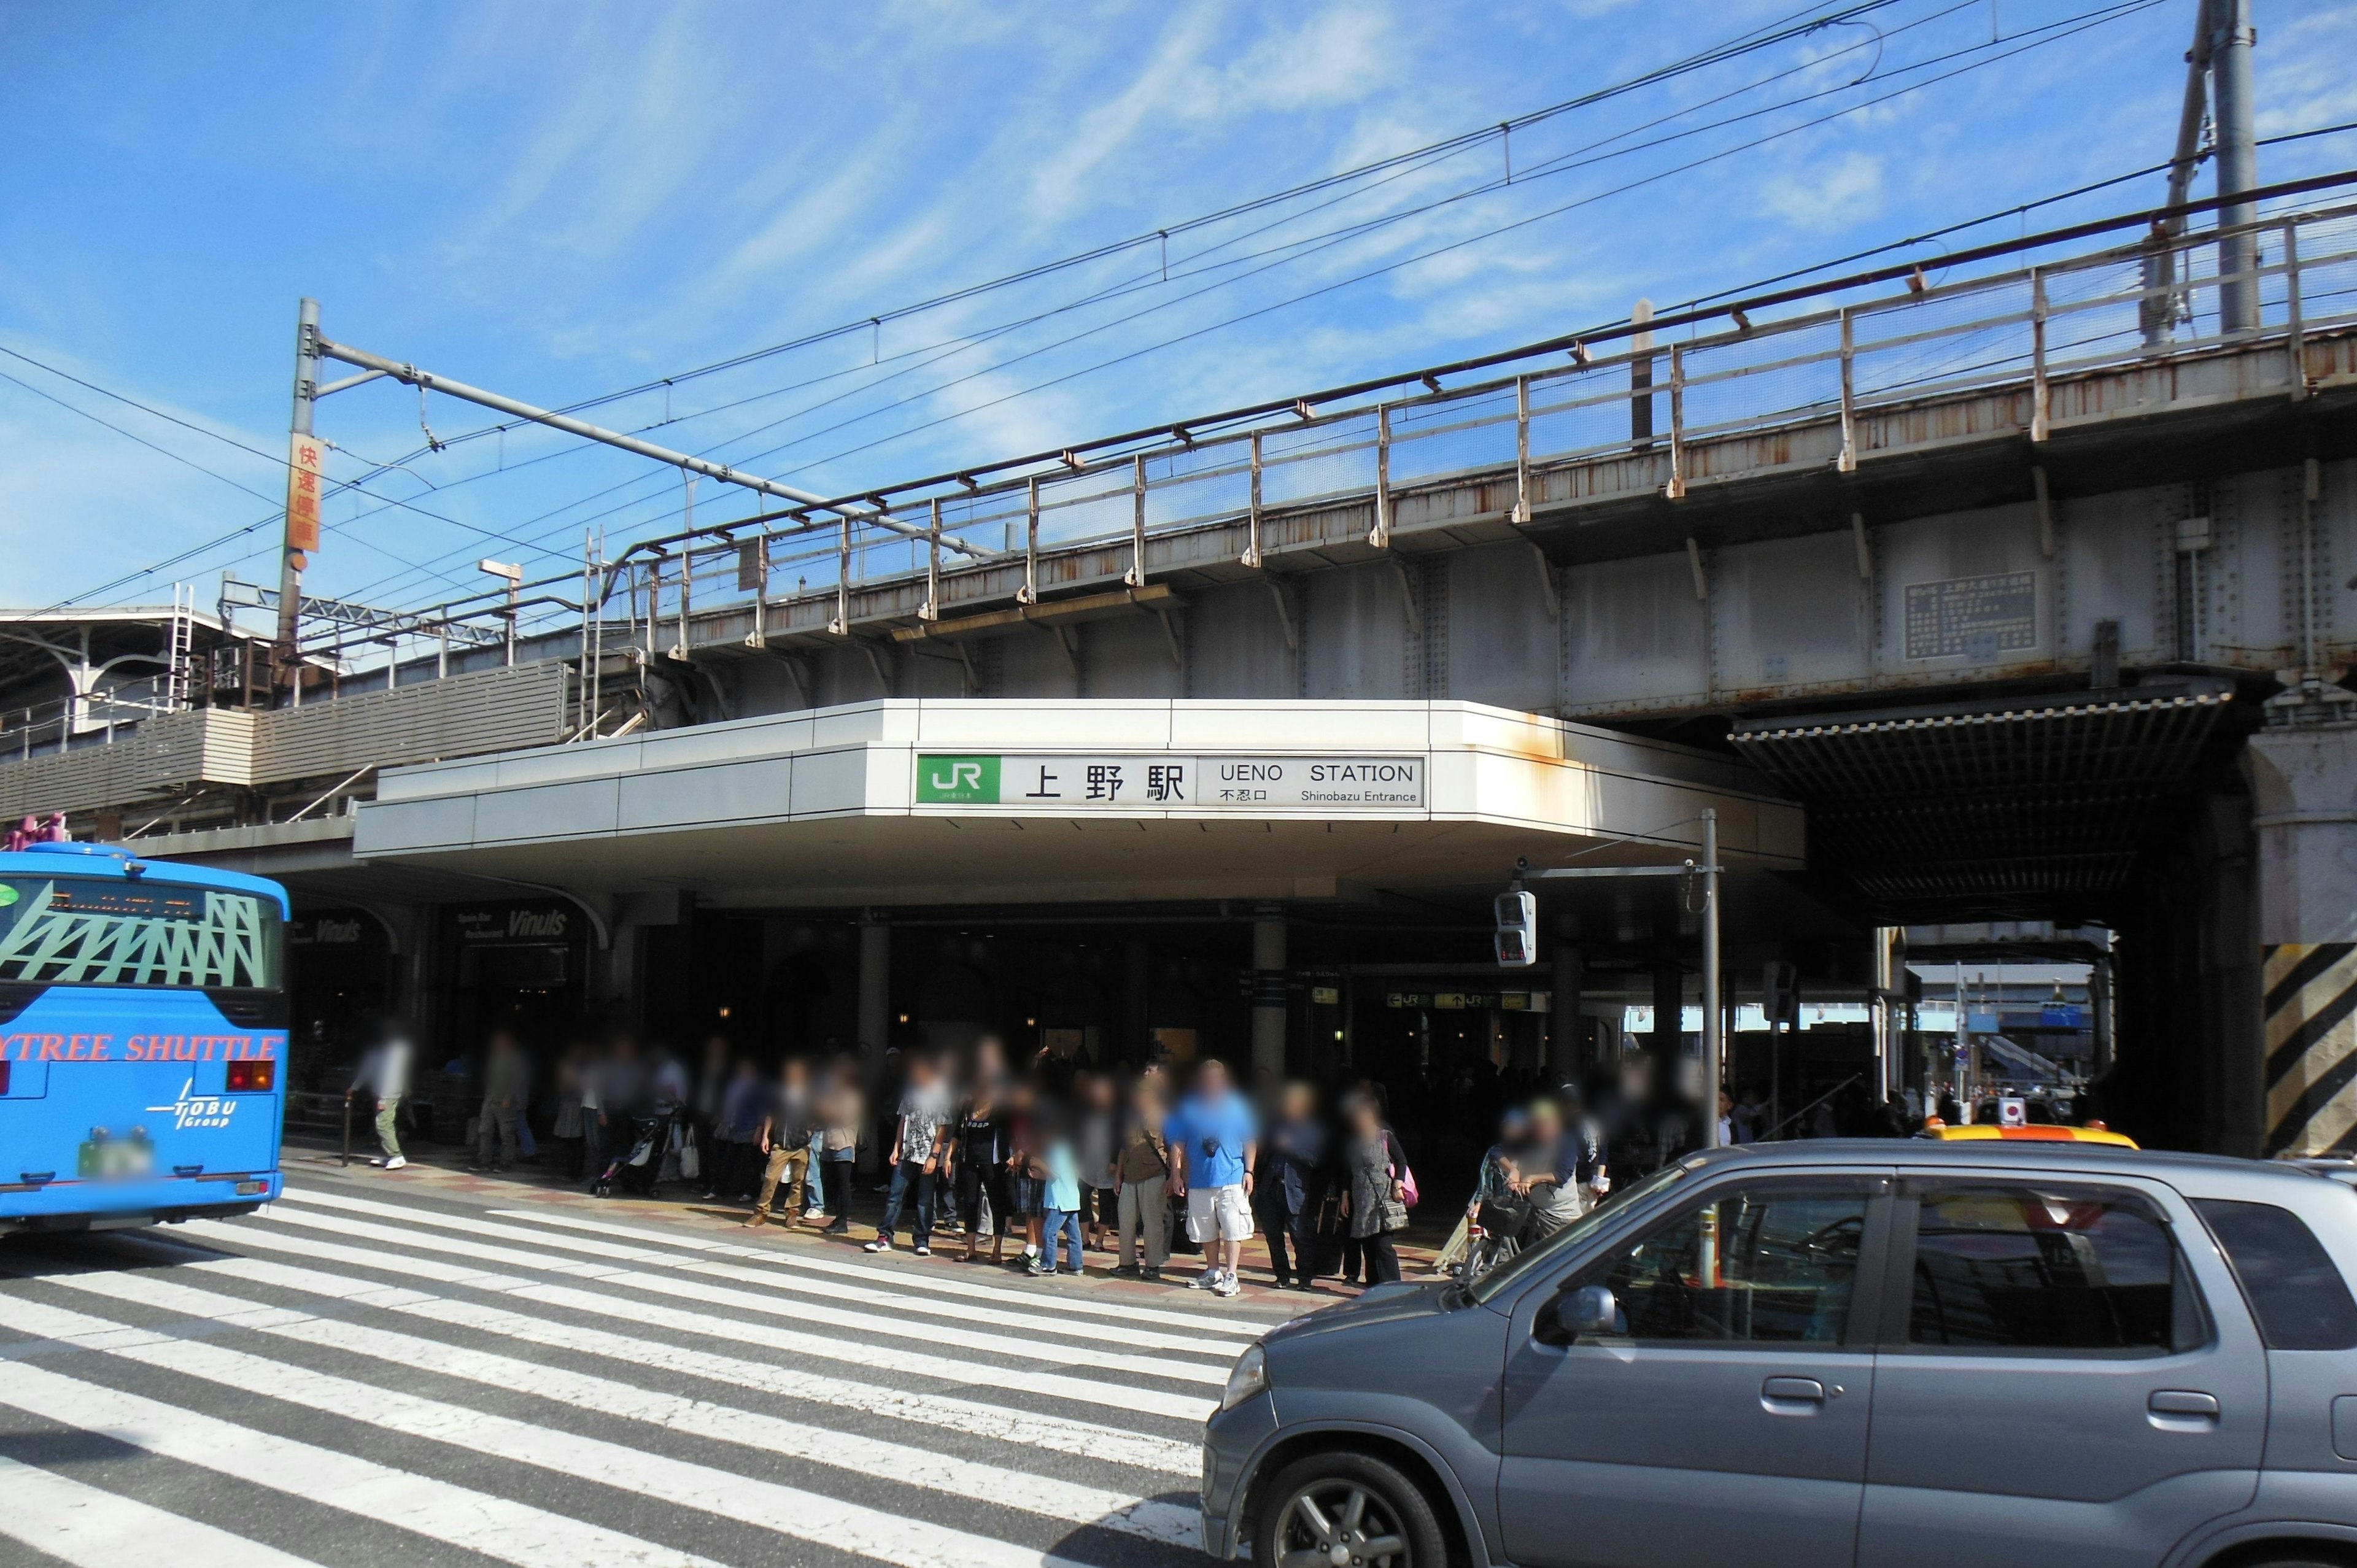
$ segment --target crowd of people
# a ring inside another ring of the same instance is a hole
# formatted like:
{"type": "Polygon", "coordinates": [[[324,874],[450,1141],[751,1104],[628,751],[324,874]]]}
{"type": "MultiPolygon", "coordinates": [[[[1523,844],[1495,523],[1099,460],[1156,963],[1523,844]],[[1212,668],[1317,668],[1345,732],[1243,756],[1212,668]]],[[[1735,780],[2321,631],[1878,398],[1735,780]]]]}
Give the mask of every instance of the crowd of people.
{"type": "MultiPolygon", "coordinates": [[[[1402,1277],[1397,1240],[1421,1195],[1383,1083],[1365,1078],[1325,1088],[1261,1073],[1240,1084],[1220,1059],[1097,1068],[1040,1049],[1017,1064],[999,1037],[985,1036],[963,1049],[887,1050],[874,1065],[841,1048],[790,1056],[772,1072],[715,1035],[693,1061],[618,1034],[597,1047],[579,1043],[559,1054],[540,1104],[554,1168],[598,1194],[685,1191],[746,1210],[745,1226],[804,1226],[848,1236],[862,1183],[883,1203],[867,1251],[952,1249],[963,1261],[1019,1268],[1040,1278],[1084,1272],[1093,1252],[1112,1273],[1157,1281],[1185,1253],[1188,1283],[1233,1295],[1248,1243],[1257,1239],[1276,1287],[1308,1291],[1321,1276],[1372,1283],[1402,1277]]],[[[1435,1267],[1475,1273],[1611,1199],[1615,1179],[1633,1180],[1702,1146],[1709,1129],[1698,1109],[1630,1059],[1581,1083],[1542,1088],[1528,1076],[1471,1072],[1419,1089],[1415,1143],[1454,1176],[1472,1165],[1471,1195],[1435,1267]],[[1476,1160],[1467,1135],[1487,1124],[1496,1133],[1476,1160]]],[[[460,1064],[479,1096],[467,1135],[479,1170],[497,1171],[534,1156],[531,1061],[511,1035],[495,1032],[479,1058],[460,1064]]],[[[1853,1083],[1778,1122],[1757,1089],[1720,1096],[1717,1141],[1738,1144],[1787,1136],[1903,1135],[1920,1117],[1910,1106],[1876,1103],[1853,1083]]],[[[350,1092],[374,1096],[383,1165],[404,1165],[395,1114],[414,1070],[404,1035],[389,1030],[362,1062],[350,1092]]]]}
{"type": "MultiPolygon", "coordinates": [[[[1184,1283],[1228,1296],[1239,1293],[1247,1241],[1261,1237],[1276,1286],[1308,1291],[1324,1273],[1370,1283],[1401,1277],[1394,1241],[1419,1194],[1379,1085],[1362,1079],[1329,1097],[1308,1082],[1234,1081],[1225,1062],[1151,1059],[1132,1069],[1099,1069],[1040,1050],[1018,1065],[994,1036],[958,1050],[887,1050],[873,1075],[848,1051],[791,1055],[771,1073],[715,1036],[694,1062],[618,1034],[600,1046],[574,1045],[556,1058],[545,1120],[554,1168],[598,1194],[658,1195],[667,1187],[747,1209],[745,1226],[805,1226],[847,1235],[859,1183],[872,1181],[884,1201],[867,1251],[953,1245],[963,1261],[1019,1268],[1039,1278],[1086,1272],[1091,1253],[1112,1255],[1100,1271],[1160,1281],[1177,1252],[1195,1258],[1184,1283]]],[[[477,1169],[491,1173],[540,1155],[526,1112],[533,1101],[528,1058],[512,1036],[495,1032],[479,1060],[464,1064],[480,1094],[468,1133],[477,1169]]],[[[396,1112],[414,1072],[405,1036],[392,1030],[365,1057],[347,1095],[375,1098],[382,1166],[403,1165],[396,1112]]]]}

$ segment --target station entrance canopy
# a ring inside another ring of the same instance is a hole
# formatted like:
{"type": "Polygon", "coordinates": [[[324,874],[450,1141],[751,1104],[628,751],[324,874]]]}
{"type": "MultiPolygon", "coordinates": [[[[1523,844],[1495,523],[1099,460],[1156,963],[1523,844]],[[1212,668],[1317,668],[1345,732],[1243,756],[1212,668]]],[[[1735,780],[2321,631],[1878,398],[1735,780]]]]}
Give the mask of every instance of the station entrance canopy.
{"type": "Polygon", "coordinates": [[[1687,748],[1463,702],[976,701],[890,700],[388,771],[356,822],[354,854],[367,863],[442,868],[597,895],[682,890],[719,908],[1311,897],[1496,887],[1523,855],[1534,865],[1676,863],[1697,853],[1702,810],[1716,808],[1724,861],[1760,871],[1803,867],[1803,814],[1741,765],[1687,748]]]}

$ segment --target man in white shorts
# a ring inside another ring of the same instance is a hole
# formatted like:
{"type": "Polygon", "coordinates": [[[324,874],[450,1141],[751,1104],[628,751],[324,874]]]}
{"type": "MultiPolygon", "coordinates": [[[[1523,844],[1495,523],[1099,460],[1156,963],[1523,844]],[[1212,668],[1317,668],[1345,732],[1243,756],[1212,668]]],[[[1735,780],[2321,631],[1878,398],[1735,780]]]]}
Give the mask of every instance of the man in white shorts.
{"type": "Polygon", "coordinates": [[[1254,1230],[1250,1201],[1256,1152],[1257,1122],[1249,1102],[1233,1090],[1224,1065],[1216,1059],[1204,1062],[1196,1073],[1192,1090],[1168,1119],[1164,1135],[1178,1161],[1173,1190],[1186,1201],[1189,1236],[1204,1246],[1208,1266],[1189,1288],[1210,1288],[1222,1296],[1234,1296],[1240,1289],[1237,1273],[1243,1244],[1254,1230]]]}

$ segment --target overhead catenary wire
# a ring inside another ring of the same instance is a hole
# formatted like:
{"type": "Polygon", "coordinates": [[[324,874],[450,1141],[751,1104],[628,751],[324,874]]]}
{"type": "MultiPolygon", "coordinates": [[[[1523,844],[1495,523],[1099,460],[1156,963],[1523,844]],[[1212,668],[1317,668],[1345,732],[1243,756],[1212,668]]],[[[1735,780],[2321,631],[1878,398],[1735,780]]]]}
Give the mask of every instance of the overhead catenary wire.
{"type": "MultiPolygon", "coordinates": [[[[1306,298],[1316,297],[1318,294],[1329,292],[1336,286],[1347,286],[1351,282],[1362,281],[1367,277],[1425,259],[1436,254],[1508,231],[1521,224],[1507,224],[1458,242],[1455,245],[1447,246],[1397,262],[1388,267],[1376,269],[1372,272],[1360,274],[1356,278],[1343,280],[1340,285],[1329,285],[1325,288],[1309,292],[1242,316],[1229,318],[1226,322],[1213,324],[1211,328],[1186,334],[1178,337],[1090,367],[1084,367],[1082,371],[1024,389],[1019,389],[1005,397],[918,425],[875,441],[835,453],[791,471],[803,472],[813,467],[880,446],[899,436],[917,433],[1013,399],[1047,386],[1055,385],[1066,381],[1139,357],[1144,353],[1201,335],[1206,331],[1265,314],[1274,309],[1279,309],[1306,298]]],[[[997,361],[983,370],[961,376],[946,383],[938,383],[924,392],[897,400],[882,408],[869,411],[818,431],[808,433],[793,441],[764,449],[739,459],[738,463],[751,463],[773,456],[779,451],[790,449],[792,446],[853,424],[895,407],[903,406],[937,395],[943,390],[1003,370],[1007,366],[1069,345],[1084,338],[1172,306],[1241,279],[1229,278],[1197,290],[1173,300],[1163,301],[1125,317],[1119,317],[1053,342],[997,361]]],[[[1652,175],[1620,187],[1586,198],[1565,208],[1559,208],[1523,221],[1533,221],[1557,215],[1575,207],[1608,198],[1658,179],[1686,171],[1703,163],[1735,155],[1779,136],[1796,134],[1846,114],[1874,106],[1903,94],[1963,73],[1964,69],[1975,69],[1980,65],[1995,62],[1990,59],[1984,59],[1927,82],[1918,82],[1860,103],[1849,105],[1835,113],[1783,129],[1766,137],[1760,138],[1712,154],[1707,157],[1652,175]]],[[[2103,7],[2061,19],[2030,34],[2017,34],[2008,41],[2016,46],[1994,58],[2000,59],[2070,37],[2073,32],[2151,7],[2162,0],[2129,0],[2129,3],[2103,7]]],[[[1717,128],[1798,104],[1817,100],[1834,93],[1848,90],[1855,83],[1846,83],[1834,88],[1818,91],[1761,110],[1749,111],[1701,127],[1689,128],[1634,147],[1620,149],[1605,156],[1616,156],[1682,138],[1711,129],[1717,128]]],[[[1483,190],[1498,188],[1501,182],[1492,179],[1471,192],[1458,193],[1409,210],[1405,213],[1386,215],[1361,224],[1351,225],[1325,236],[1313,236],[1310,241],[1327,241],[1337,242],[1356,236],[1371,225],[1397,220],[1401,217],[1413,216],[1456,199],[1461,199],[1466,194],[1476,194],[1483,190]]],[[[1917,71],[1971,54],[1986,53],[1989,46],[1977,44],[1970,49],[1959,50],[1921,61],[1915,62],[1903,69],[1909,71],[1917,71]]],[[[1574,155],[1563,155],[1541,166],[1548,173],[1563,172],[1566,168],[1580,166],[1567,161],[1578,153],[1588,149],[1576,149],[1574,155]]],[[[614,512],[639,502],[626,502],[600,512],[590,514],[587,519],[572,519],[567,525],[583,521],[596,521],[611,516],[614,512]]],[[[1623,139],[1647,127],[1639,126],[1627,128],[1590,146],[1608,146],[1612,142],[1623,139]]],[[[1680,116],[1704,105],[1694,105],[1652,123],[1657,124],[1680,116]]],[[[607,489],[606,493],[628,488],[642,481],[635,478],[607,489]]],[[[797,413],[805,413],[833,402],[840,401],[840,397],[824,400],[797,413]]],[[[871,382],[845,395],[856,395],[858,392],[871,389],[880,382],[871,382]]],[[[1721,100],[1706,101],[1706,102],[1723,101],[1725,97],[1738,95],[1747,87],[1733,93],[1722,95],[1721,100]]],[[[1312,242],[1306,241],[1288,242],[1288,246],[1274,248],[1278,250],[1288,249],[1291,245],[1312,242]]],[[[1934,16],[1944,16],[1963,7],[1951,7],[1934,16]]],[[[1531,176],[1518,176],[1518,183],[1528,184],[1531,176]]],[[[1270,265],[1283,264],[1283,261],[1297,260],[1298,256],[1288,256],[1270,265]]],[[[732,441],[746,439],[744,435],[728,439],[732,441]]],[[[1259,272],[1269,270],[1265,267],[1254,271],[1259,272]]],[[[893,374],[908,373],[905,370],[893,374]]],[[[771,424],[784,423],[781,419],[771,424]]],[[[922,368],[913,365],[908,369],[922,368]]],[[[1764,80],[1774,81],[1775,76],[1764,80]]],[[[1042,312],[1043,316],[1054,312],[1042,312]]],[[[954,344],[951,351],[956,351],[954,344]]],[[[567,507],[559,510],[570,510],[567,507]]],[[[1254,274],[1242,274],[1248,277],[1254,274]]],[[[787,415],[789,419],[797,415],[787,415]]],[[[1780,76],[1790,72],[1781,72],[1780,76]]]]}
{"type": "MultiPolygon", "coordinates": [[[[1102,364],[1085,368],[1072,374],[1077,375],[1090,373],[1093,371],[1104,368],[1109,365],[1121,363],[1136,358],[1145,353],[1150,353],[1160,348],[1168,347],[1170,343],[1183,341],[1189,338],[1200,336],[1203,332],[1219,330],[1222,327],[1232,325],[1237,321],[1250,319],[1254,317],[1266,314],[1271,310],[1283,308],[1287,305],[1297,303],[1301,299],[1315,297],[1320,294],[1331,292],[1334,287],[1340,286],[1347,286],[1351,282],[1362,281],[1364,277],[1374,275],[1383,271],[1394,270],[1398,266],[1413,264],[1417,261],[1428,259],[1431,255],[1440,253],[1440,250],[1420,253],[1415,256],[1409,257],[1394,263],[1390,267],[1376,269],[1376,273],[1361,274],[1355,278],[1343,280],[1338,285],[1330,285],[1323,288],[1311,291],[1308,294],[1295,296],[1292,300],[1284,301],[1247,313],[1243,316],[1232,317],[1226,321],[1213,324],[1210,326],[1156,345],[1151,345],[1144,349],[1120,356],[1114,360],[1105,361],[1102,364]]],[[[1458,242],[1458,244],[1476,242],[1480,240],[1493,237],[1496,233],[1511,231],[1512,229],[1520,227],[1524,223],[1541,220],[1547,217],[1556,215],[1552,212],[1539,214],[1533,218],[1524,220],[1518,223],[1502,226],[1497,230],[1488,231],[1481,235],[1464,241],[1458,242]]],[[[538,549],[539,542],[535,540],[530,542],[515,539],[506,534],[492,534],[491,536],[500,538],[517,544],[521,548],[538,549]]],[[[362,490],[361,493],[381,501],[385,505],[397,505],[402,504],[389,498],[379,497],[372,491],[362,490]]],[[[961,411],[957,414],[947,416],[951,418],[962,417],[974,413],[980,412],[980,409],[995,405],[986,403],[973,409],[961,411]]],[[[1728,150],[1725,153],[1713,156],[1730,156],[1734,153],[1747,150],[1749,146],[1759,145],[1756,143],[1746,143],[1744,146],[1728,150]]],[[[1522,184],[1531,177],[1529,171],[1518,171],[1515,181],[1518,185],[1522,184]]],[[[892,436],[885,437],[886,440],[898,439],[899,435],[914,434],[916,429],[929,428],[931,426],[918,426],[911,430],[899,433],[892,436]]],[[[253,529],[244,530],[237,531],[230,535],[224,536],[225,539],[231,540],[252,532],[253,529]]],[[[1790,134],[1794,131],[1808,129],[1806,125],[1790,128],[1783,132],[1776,133],[1780,134],[1790,134]]],[[[1605,196],[1618,194],[1618,190],[1600,193],[1599,196],[1583,199],[1600,199],[1605,196]]],[[[1054,381],[1039,383],[1043,385],[1052,385],[1059,381],[1072,379],[1069,376],[1057,378],[1054,381]]],[[[727,438],[722,445],[742,440],[745,436],[739,435],[727,438]]],[[[254,527],[267,526],[276,519],[273,518],[264,520],[254,527]]],[[[208,547],[217,547],[221,542],[213,542],[208,546],[196,547],[198,553],[208,547]]],[[[1867,107],[1871,105],[1856,105],[1843,113],[1854,113],[1858,108],[1867,107]]],[[[1818,263],[1817,267],[1810,270],[1822,270],[1825,267],[1835,263],[1818,263]]],[[[1690,167],[1694,166],[1688,165],[1677,170],[1665,171],[1665,175],[1682,172],[1684,167],[1690,167]]],[[[2116,183],[2116,179],[2133,177],[2133,176],[2117,177],[2114,181],[2100,182],[2103,184],[2116,183]]],[[[2324,134],[2319,131],[2309,133],[2301,133],[2300,134],[2324,134]]],[[[2055,200],[2063,199],[2063,197],[2055,197],[2044,200],[2055,200]]],[[[446,518],[439,521],[454,522],[457,520],[446,518]]],[[[559,509],[560,510],[568,510],[570,506],[576,506],[581,503],[568,503],[568,509],[559,509]]],[[[863,446],[852,448],[853,451],[867,449],[863,446]]],[[[1455,246],[1441,247],[1442,251],[1456,248],[1455,246]]],[[[2142,7],[2121,7],[2122,11],[2142,7]]],[[[863,318],[861,325],[866,325],[867,320],[875,318],[863,318]]],[[[431,512],[426,512],[423,514],[430,517],[436,515],[431,512]]],[[[1019,392],[1009,395],[1014,396],[1024,395],[1019,392]]],[[[183,553],[181,557],[176,559],[184,559],[188,553],[183,553]]],[[[2102,188],[2100,185],[2084,188],[2102,188]]],[[[423,509],[412,508],[410,510],[423,511],[423,509]]],[[[2008,213],[2017,209],[2006,209],[2008,213]]],[[[476,530],[479,532],[489,533],[487,530],[476,530]]],[[[545,459],[535,458],[532,461],[541,461],[545,459]]],[[[1633,187],[1623,187],[1620,189],[1631,188],[1633,187]]],[[[471,526],[461,523],[460,527],[467,527],[471,526]]],[[[1559,212],[1565,209],[1556,209],[1555,212],[1559,212]]],[[[881,443],[872,443],[868,446],[877,445],[881,443]]],[[[1293,242],[1292,243],[1300,243],[1304,242],[1293,242]]],[[[1002,399],[996,402],[1003,402],[1007,400],[1002,399]]],[[[274,459],[274,461],[283,461],[283,459],[274,459]]],[[[2039,204],[2026,204],[2034,206],[2039,204]]],[[[1952,230],[1943,231],[1953,231],[1953,225],[1952,230]]],[[[1037,389],[1025,389],[1028,391],[1037,389]]],[[[620,487],[608,487],[612,489],[620,487]]],[[[421,570],[424,568],[412,568],[421,570]]],[[[96,592],[104,590],[92,590],[96,592]]],[[[90,596],[87,595],[79,596],[90,596]]],[[[463,480],[457,482],[467,482],[463,480]]]]}

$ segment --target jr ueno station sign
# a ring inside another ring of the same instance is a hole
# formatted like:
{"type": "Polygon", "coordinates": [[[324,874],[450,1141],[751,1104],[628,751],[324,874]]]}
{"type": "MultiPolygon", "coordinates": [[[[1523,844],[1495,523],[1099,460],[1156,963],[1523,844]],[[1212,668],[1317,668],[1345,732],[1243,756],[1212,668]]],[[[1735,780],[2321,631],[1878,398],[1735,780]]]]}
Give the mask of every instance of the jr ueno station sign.
{"type": "Polygon", "coordinates": [[[1426,757],[1419,756],[1329,756],[1320,757],[1126,755],[920,755],[916,758],[915,802],[919,805],[974,805],[1079,811],[1235,809],[1390,811],[1422,809],[1426,802],[1426,757]]]}

